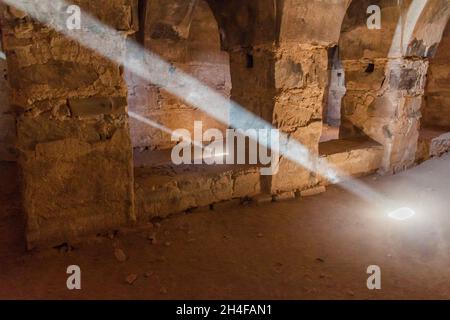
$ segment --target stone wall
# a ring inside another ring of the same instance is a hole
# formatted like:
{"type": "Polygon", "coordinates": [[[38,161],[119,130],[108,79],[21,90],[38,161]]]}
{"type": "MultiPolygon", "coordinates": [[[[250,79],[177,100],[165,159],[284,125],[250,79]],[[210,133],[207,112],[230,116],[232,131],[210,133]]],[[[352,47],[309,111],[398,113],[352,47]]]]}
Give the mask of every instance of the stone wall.
{"type": "MultiPolygon", "coordinates": [[[[4,31],[4,44],[8,62],[9,80],[12,89],[11,102],[17,116],[17,140],[19,159],[23,180],[23,204],[26,216],[27,230],[27,241],[30,248],[41,245],[54,245],[73,240],[82,235],[110,229],[134,220],[132,151],[127,118],[127,91],[122,68],[50,28],[44,26],[20,12],[8,10],[8,23],[4,31]]],[[[125,51],[125,38],[133,29],[132,0],[105,0],[93,2],[84,0],[75,2],[116,29],[123,31],[123,43],[115,43],[116,47],[111,50],[125,51]]],[[[88,29],[77,32],[92,32],[88,29]]]]}
{"type": "MultiPolygon", "coordinates": [[[[16,133],[15,124],[15,119],[9,103],[9,97],[10,91],[7,79],[8,75],[7,70],[6,56],[3,56],[4,52],[2,44],[0,40],[0,50],[2,57],[0,57],[0,161],[16,161],[15,140],[16,133]]],[[[5,24],[3,13],[5,9],[3,4],[0,4],[0,34],[1,32],[1,26],[5,24]]]]}
{"type": "Polygon", "coordinates": [[[422,109],[423,118],[422,119],[422,127],[439,127],[450,131],[450,58],[448,54],[450,51],[450,25],[448,25],[445,31],[444,36],[438,48],[436,56],[430,59],[430,63],[426,88],[425,100],[422,109]]]}

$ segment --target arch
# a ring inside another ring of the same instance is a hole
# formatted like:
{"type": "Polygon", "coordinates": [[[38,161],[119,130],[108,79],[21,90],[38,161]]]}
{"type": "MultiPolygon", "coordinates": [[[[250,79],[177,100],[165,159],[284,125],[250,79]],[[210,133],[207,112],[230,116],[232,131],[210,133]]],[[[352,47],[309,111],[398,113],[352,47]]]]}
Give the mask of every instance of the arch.
{"type": "Polygon", "coordinates": [[[421,109],[422,116],[417,155],[417,161],[424,161],[434,156],[439,156],[450,150],[450,57],[448,53],[450,49],[450,23],[448,23],[443,33],[442,40],[433,52],[434,56],[429,59],[429,66],[424,97],[421,109]]]}
{"type": "Polygon", "coordinates": [[[385,150],[382,169],[388,172],[395,172],[411,166],[415,163],[419,128],[420,108],[428,65],[427,58],[433,51],[442,33],[442,22],[448,19],[448,1],[421,1],[415,0],[398,2],[392,0],[368,1],[364,0],[351,2],[342,26],[342,32],[339,44],[340,55],[345,71],[347,91],[342,101],[340,137],[344,138],[365,135],[383,145],[385,150]],[[382,30],[369,30],[366,26],[366,8],[374,3],[381,7],[382,30]],[[426,35],[433,30],[433,36],[426,35]]]}
{"type": "Polygon", "coordinates": [[[339,31],[344,17],[351,0],[335,0],[315,1],[293,0],[280,0],[277,12],[279,27],[278,39],[280,43],[286,42],[313,43],[324,45],[332,45],[337,43],[339,38],[339,31]],[[324,14],[324,12],[332,12],[332,15],[324,14]]]}
{"type": "MultiPolygon", "coordinates": [[[[230,97],[231,83],[228,53],[221,50],[220,33],[218,24],[206,0],[194,1],[149,1],[145,9],[147,10],[143,33],[145,47],[170,62],[173,66],[193,76],[226,97],[230,97]],[[157,10],[153,10],[155,6],[159,6],[157,10]]],[[[175,97],[161,88],[127,73],[127,81],[129,89],[129,106],[130,110],[144,117],[151,119],[170,130],[185,129],[193,131],[194,121],[202,121],[205,129],[212,128],[226,129],[228,124],[220,123],[203,112],[186,104],[180,97],[175,97]]],[[[177,143],[171,140],[171,132],[164,132],[139,121],[131,119],[130,123],[133,146],[140,149],[163,150],[169,149],[177,143]]]]}

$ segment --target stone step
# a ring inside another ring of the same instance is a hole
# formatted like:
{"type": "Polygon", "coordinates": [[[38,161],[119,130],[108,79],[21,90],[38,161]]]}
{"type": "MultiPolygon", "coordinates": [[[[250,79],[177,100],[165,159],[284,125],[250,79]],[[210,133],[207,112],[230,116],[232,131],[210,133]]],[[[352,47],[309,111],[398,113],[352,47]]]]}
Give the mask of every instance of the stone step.
{"type": "MultiPolygon", "coordinates": [[[[319,144],[319,152],[321,161],[325,161],[336,168],[341,172],[345,173],[347,177],[360,177],[365,175],[369,175],[377,171],[381,167],[384,154],[384,147],[380,144],[366,137],[358,137],[354,138],[342,139],[324,142],[319,144]]],[[[321,184],[325,185],[330,184],[326,179],[322,178],[321,184]]]]}
{"type": "Polygon", "coordinates": [[[419,133],[419,138],[417,151],[416,155],[416,159],[418,163],[428,160],[433,157],[439,157],[445,153],[450,151],[450,128],[431,127],[427,127],[421,129],[419,133]]]}
{"type": "Polygon", "coordinates": [[[170,151],[145,151],[140,153],[135,152],[135,195],[136,213],[138,220],[143,220],[158,217],[165,217],[169,215],[233,199],[239,199],[256,196],[261,193],[260,172],[258,166],[240,165],[174,165],[170,160],[170,151]]]}

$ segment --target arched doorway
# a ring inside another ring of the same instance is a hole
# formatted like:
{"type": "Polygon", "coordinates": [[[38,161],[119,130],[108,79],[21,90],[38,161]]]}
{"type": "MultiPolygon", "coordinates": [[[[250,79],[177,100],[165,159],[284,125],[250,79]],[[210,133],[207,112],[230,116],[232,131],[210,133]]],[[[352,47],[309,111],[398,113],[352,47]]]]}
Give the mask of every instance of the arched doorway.
{"type": "Polygon", "coordinates": [[[429,59],[429,68],[424,98],[421,110],[422,115],[418,149],[417,156],[417,161],[424,161],[434,156],[439,156],[450,150],[450,57],[448,53],[450,49],[450,24],[447,24],[442,40],[437,49],[436,55],[429,59]]]}
{"type": "MultiPolygon", "coordinates": [[[[172,66],[199,80],[215,91],[229,98],[231,89],[230,67],[228,54],[221,50],[219,29],[214,16],[206,1],[202,0],[197,2],[183,13],[180,24],[168,25],[162,22],[155,23],[150,26],[144,26],[144,44],[147,49],[158,54],[165,60],[170,62],[172,66]]],[[[135,154],[139,155],[139,151],[152,150],[170,150],[176,143],[171,138],[170,132],[179,129],[186,129],[193,132],[194,121],[202,121],[204,129],[215,128],[224,131],[229,125],[219,122],[202,111],[187,104],[181,98],[173,96],[162,88],[154,85],[127,73],[127,81],[129,89],[129,107],[131,111],[151,120],[168,129],[164,131],[132,118],[130,122],[133,146],[136,150],[135,154]]]]}

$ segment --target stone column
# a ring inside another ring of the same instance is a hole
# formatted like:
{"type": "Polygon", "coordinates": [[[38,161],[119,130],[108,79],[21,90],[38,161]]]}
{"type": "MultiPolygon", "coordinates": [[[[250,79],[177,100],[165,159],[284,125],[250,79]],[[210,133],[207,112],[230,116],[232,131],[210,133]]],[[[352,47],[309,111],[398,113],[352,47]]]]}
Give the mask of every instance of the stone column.
{"type": "MultiPolygon", "coordinates": [[[[327,47],[304,45],[293,43],[286,43],[280,46],[268,44],[247,48],[240,47],[230,51],[231,65],[232,89],[231,98],[256,116],[268,121],[272,126],[308,148],[314,158],[318,156],[318,146],[322,129],[322,108],[327,87],[328,67],[327,47]]],[[[261,178],[264,191],[271,194],[277,194],[308,189],[319,183],[315,173],[281,156],[278,174],[261,178]]],[[[231,114],[231,124],[234,118],[240,116],[231,114]]]]}
{"type": "MultiPolygon", "coordinates": [[[[4,33],[4,40],[9,72],[9,80],[12,90],[11,99],[17,118],[17,141],[19,153],[19,162],[22,174],[23,202],[26,220],[26,235],[28,247],[56,245],[75,240],[82,235],[103,232],[134,220],[132,150],[129,133],[127,110],[127,89],[123,77],[123,68],[72,41],[64,36],[13,10],[9,10],[7,26],[4,33]]],[[[77,2],[113,27],[124,32],[124,44],[115,44],[117,48],[125,48],[126,35],[132,28],[132,0],[99,1],[96,5],[85,0],[77,2]]]]}
{"type": "MultiPolygon", "coordinates": [[[[274,126],[307,148],[314,159],[318,159],[318,147],[322,131],[322,122],[323,106],[327,92],[328,72],[328,55],[326,47],[303,44],[285,43],[279,47],[276,54],[275,73],[275,83],[276,93],[274,100],[273,120],[274,126]]],[[[306,169],[297,163],[291,161],[282,156],[280,162],[279,174],[272,176],[271,187],[271,193],[302,191],[315,186],[318,182],[315,172],[306,169]]]]}
{"type": "Polygon", "coordinates": [[[382,172],[396,172],[408,168],[414,164],[419,132],[420,108],[424,91],[428,62],[423,59],[414,59],[398,58],[396,59],[378,59],[369,63],[365,61],[344,61],[347,80],[347,93],[343,101],[342,116],[341,137],[346,138],[358,135],[366,135],[385,146],[385,153],[382,172]]]}

